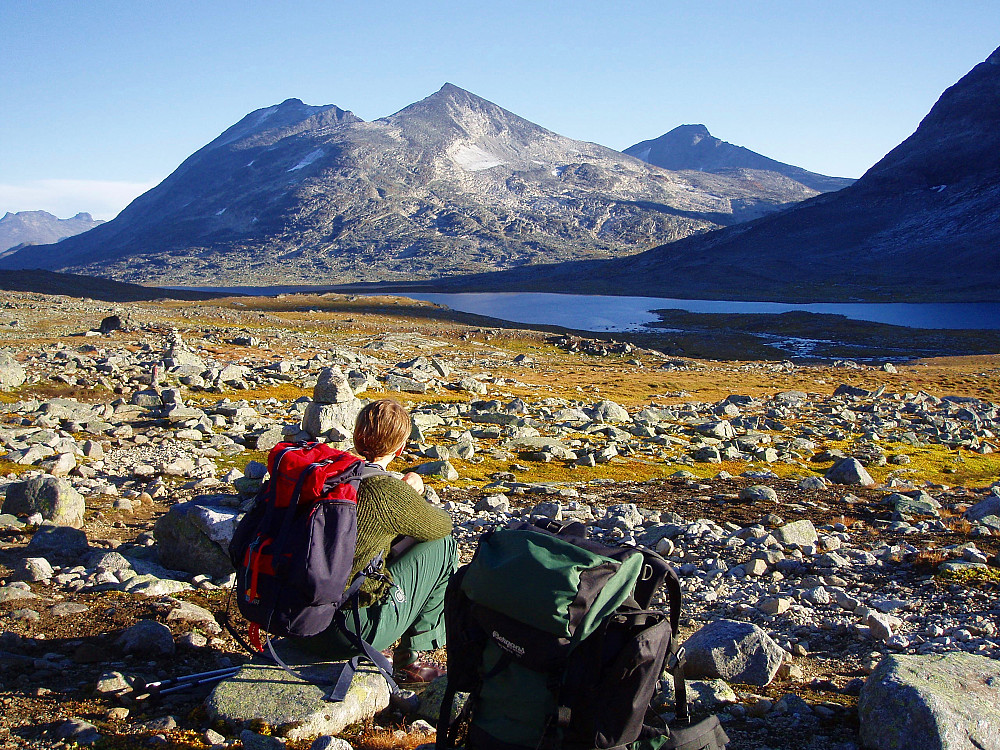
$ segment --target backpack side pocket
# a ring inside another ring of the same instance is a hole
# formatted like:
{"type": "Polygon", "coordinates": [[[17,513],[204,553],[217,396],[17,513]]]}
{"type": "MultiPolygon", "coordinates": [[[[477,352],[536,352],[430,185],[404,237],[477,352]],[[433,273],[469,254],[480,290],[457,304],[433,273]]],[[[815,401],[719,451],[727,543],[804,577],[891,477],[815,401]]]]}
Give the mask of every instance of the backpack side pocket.
{"type": "Polygon", "coordinates": [[[670,620],[660,611],[624,610],[610,617],[597,632],[580,644],[571,657],[560,702],[569,709],[566,743],[569,747],[612,748],[635,741],[640,735],[646,713],[657,685],[671,640],[670,620]]]}

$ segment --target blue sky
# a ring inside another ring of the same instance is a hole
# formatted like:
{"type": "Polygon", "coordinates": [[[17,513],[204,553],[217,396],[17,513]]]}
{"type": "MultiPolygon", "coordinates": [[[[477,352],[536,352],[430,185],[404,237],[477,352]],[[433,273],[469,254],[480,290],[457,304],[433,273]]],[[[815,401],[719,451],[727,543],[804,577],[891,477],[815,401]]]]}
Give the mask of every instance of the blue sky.
{"type": "Polygon", "coordinates": [[[300,0],[287,3],[219,0],[140,2],[96,0],[0,0],[0,212],[43,209],[64,217],[83,210],[108,219],[141,192],[164,179],[181,161],[250,111],[296,96],[309,104],[336,104],[368,120],[388,115],[452,82],[560,134],[621,149],[686,123],[704,123],[715,136],[823,174],[857,177],[913,131],[942,92],[1000,45],[1000,4],[996,0],[940,2],[885,0],[879,3],[830,0],[732,2],[655,0],[624,3],[509,0],[503,3],[300,0]]]}

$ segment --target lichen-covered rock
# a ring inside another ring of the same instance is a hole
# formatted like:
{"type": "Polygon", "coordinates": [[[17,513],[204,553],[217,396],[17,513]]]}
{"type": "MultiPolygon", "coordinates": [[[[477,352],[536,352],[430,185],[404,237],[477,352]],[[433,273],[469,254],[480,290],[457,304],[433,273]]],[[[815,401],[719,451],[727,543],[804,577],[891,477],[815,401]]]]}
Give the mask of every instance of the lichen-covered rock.
{"type": "Polygon", "coordinates": [[[777,541],[786,546],[794,544],[800,545],[813,544],[818,541],[818,534],[812,522],[807,519],[802,519],[782,526],[772,532],[777,541]]]}
{"type": "Polygon", "coordinates": [[[176,647],[170,629],[166,626],[154,620],[139,620],[136,624],[125,630],[117,639],[116,644],[124,654],[129,654],[153,658],[174,655],[176,647]]]}
{"type": "Polygon", "coordinates": [[[972,521],[978,521],[990,515],[1000,515],[1000,496],[996,495],[992,495],[970,507],[964,514],[966,518],[972,521]]]}
{"type": "Polygon", "coordinates": [[[419,474],[434,476],[438,476],[448,481],[454,481],[459,478],[459,474],[448,460],[440,460],[425,463],[418,465],[414,470],[419,474]]]}
{"type": "Polygon", "coordinates": [[[8,487],[6,497],[2,505],[3,512],[19,515],[30,515],[38,512],[45,521],[57,526],[82,527],[86,501],[67,479],[51,476],[39,476],[20,482],[14,482],[8,487]]]}
{"type": "Polygon", "coordinates": [[[62,563],[69,562],[75,564],[89,551],[89,544],[86,534],[81,530],[68,526],[43,525],[34,533],[25,550],[25,555],[33,557],[43,557],[52,562],[62,563]]]}
{"type": "Polygon", "coordinates": [[[739,493],[739,499],[754,502],[758,501],[773,502],[778,502],[778,497],[777,492],[771,487],[764,485],[752,485],[752,486],[741,489],[739,493]]]}
{"type": "Polygon", "coordinates": [[[24,383],[26,379],[26,372],[23,366],[11,355],[8,352],[0,351],[0,389],[5,390],[18,387],[24,383]]]}
{"type": "Polygon", "coordinates": [[[860,696],[858,709],[861,739],[865,747],[875,750],[979,750],[996,746],[1000,733],[1000,661],[965,653],[928,655],[892,655],[885,658],[866,681],[860,696]]]}
{"type": "Polygon", "coordinates": [[[355,400],[355,393],[351,387],[347,377],[338,367],[325,368],[320,372],[313,391],[313,402],[323,404],[332,404],[347,403],[355,400]]]}
{"type": "MultiPolygon", "coordinates": [[[[436,723],[439,717],[444,696],[447,689],[447,675],[435,679],[420,692],[417,716],[436,723]]],[[[469,696],[468,692],[456,692],[453,700],[451,716],[453,720],[456,719],[468,700],[469,696]]]]}
{"type": "Polygon", "coordinates": [[[630,416],[625,408],[613,401],[607,400],[602,400],[590,408],[589,412],[592,419],[597,422],[614,423],[629,422],[630,416]]]}
{"type": "MultiPolygon", "coordinates": [[[[299,679],[272,662],[261,660],[244,665],[236,675],[219,683],[206,700],[205,706],[211,721],[221,721],[232,726],[245,727],[254,722],[261,722],[272,727],[290,741],[340,733],[346,726],[369,719],[389,705],[388,683],[376,669],[362,666],[356,674],[345,700],[337,703],[324,701],[326,687],[299,679]]],[[[298,674],[317,683],[327,683],[337,674],[338,664],[333,662],[316,662],[307,655],[293,650],[280,643],[279,654],[298,674]]]]}
{"type": "Polygon", "coordinates": [[[867,471],[864,466],[858,459],[852,457],[844,459],[837,463],[826,473],[825,478],[836,484],[870,486],[876,483],[867,471]]]}
{"type": "Polygon", "coordinates": [[[353,400],[331,404],[315,402],[309,404],[304,413],[301,425],[303,430],[313,437],[326,437],[335,442],[343,442],[350,440],[357,416],[362,407],[362,402],[355,398],[353,400]]]}

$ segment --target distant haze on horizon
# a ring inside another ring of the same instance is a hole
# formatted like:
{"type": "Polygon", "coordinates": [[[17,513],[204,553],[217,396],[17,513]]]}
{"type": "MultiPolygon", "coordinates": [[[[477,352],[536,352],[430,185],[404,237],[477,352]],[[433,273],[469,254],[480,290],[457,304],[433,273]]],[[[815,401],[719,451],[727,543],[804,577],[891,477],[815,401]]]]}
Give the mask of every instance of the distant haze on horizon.
{"type": "Polygon", "coordinates": [[[1000,3],[968,0],[948,4],[889,0],[876,6],[852,0],[831,4],[714,2],[684,5],[643,0],[616,11],[603,3],[582,1],[539,4],[516,0],[488,9],[457,2],[402,3],[394,0],[365,6],[307,0],[286,6],[220,0],[209,4],[180,0],[169,4],[73,3],[41,0],[31,3],[0,3],[4,42],[0,49],[0,213],[43,209],[64,218],[82,211],[110,220],[131,200],[162,180],[186,158],[250,112],[295,97],[310,105],[335,104],[368,121],[389,115],[451,82],[559,134],[621,150],[685,124],[704,123],[714,136],[778,160],[829,176],[858,177],[912,132],[943,91],[1000,46],[1000,3]]]}

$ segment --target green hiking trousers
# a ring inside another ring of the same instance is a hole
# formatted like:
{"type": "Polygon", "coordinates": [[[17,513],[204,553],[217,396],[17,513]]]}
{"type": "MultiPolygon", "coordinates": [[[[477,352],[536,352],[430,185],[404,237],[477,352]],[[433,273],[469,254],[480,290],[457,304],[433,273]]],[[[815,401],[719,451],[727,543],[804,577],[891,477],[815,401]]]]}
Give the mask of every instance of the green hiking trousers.
{"type": "MultiPolygon", "coordinates": [[[[400,640],[400,650],[423,651],[444,647],[446,639],[443,612],[446,587],[457,566],[457,542],[449,535],[440,539],[418,543],[387,565],[395,583],[383,601],[360,609],[361,637],[381,652],[400,640]]],[[[348,659],[358,652],[337,625],[333,624],[323,632],[311,637],[290,639],[297,645],[331,660],[348,659]]],[[[349,628],[353,631],[355,627],[353,612],[347,607],[344,611],[349,628]]]]}

